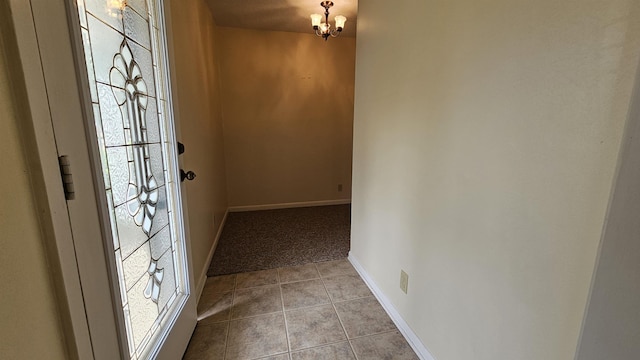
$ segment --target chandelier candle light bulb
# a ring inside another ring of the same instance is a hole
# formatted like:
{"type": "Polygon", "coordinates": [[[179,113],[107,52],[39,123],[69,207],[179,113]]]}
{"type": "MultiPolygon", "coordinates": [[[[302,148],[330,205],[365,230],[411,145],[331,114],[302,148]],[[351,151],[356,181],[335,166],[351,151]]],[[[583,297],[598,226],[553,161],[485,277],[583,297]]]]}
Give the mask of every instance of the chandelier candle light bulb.
{"type": "Polygon", "coordinates": [[[334,20],[335,22],[335,29],[332,30],[328,20],[329,14],[329,8],[334,5],[332,1],[323,1],[319,4],[325,8],[324,16],[325,18],[323,23],[322,14],[314,14],[310,15],[312,26],[315,31],[316,35],[322,37],[326,41],[330,36],[335,37],[339,36],[343,29],[347,18],[341,15],[335,16],[334,20]]]}

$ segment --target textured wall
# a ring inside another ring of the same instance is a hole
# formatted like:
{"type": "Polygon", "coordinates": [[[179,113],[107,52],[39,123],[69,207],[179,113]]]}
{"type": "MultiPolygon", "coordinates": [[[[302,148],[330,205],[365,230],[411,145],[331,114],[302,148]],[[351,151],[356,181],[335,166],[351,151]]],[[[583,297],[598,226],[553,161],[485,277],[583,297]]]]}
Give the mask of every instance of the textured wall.
{"type": "Polygon", "coordinates": [[[178,140],[184,143],[186,150],[182,156],[184,170],[194,170],[197,175],[195,181],[185,182],[194,274],[197,282],[206,265],[206,260],[227,207],[226,185],[219,87],[219,80],[215,34],[216,28],[211,14],[203,0],[190,0],[186,1],[171,1],[171,13],[174,61],[173,67],[177,102],[175,113],[179,123],[179,133],[178,140]]]}
{"type": "Polygon", "coordinates": [[[640,2],[633,0],[596,1],[592,0],[486,0],[476,1],[452,0],[365,2],[359,3],[354,131],[352,252],[435,357],[444,360],[532,359],[565,360],[574,356],[597,253],[640,50],[640,2]],[[399,288],[400,268],[409,273],[409,295],[404,295],[399,288]]]}
{"type": "Polygon", "coordinates": [[[331,39],[325,42],[311,34],[248,30],[219,27],[218,42],[220,46],[220,58],[229,205],[234,206],[342,199],[350,199],[352,139],[355,38],[331,39]],[[343,192],[338,192],[338,184],[343,184],[343,192]]]}
{"type": "Polygon", "coordinates": [[[8,78],[9,71],[5,57],[8,52],[0,36],[0,155],[0,167],[2,171],[0,178],[0,246],[0,285],[0,356],[4,359],[66,359],[62,330],[59,323],[57,303],[54,294],[51,270],[48,267],[35,202],[37,201],[31,188],[29,169],[26,164],[26,149],[23,141],[15,105],[13,101],[12,87],[8,78]]]}

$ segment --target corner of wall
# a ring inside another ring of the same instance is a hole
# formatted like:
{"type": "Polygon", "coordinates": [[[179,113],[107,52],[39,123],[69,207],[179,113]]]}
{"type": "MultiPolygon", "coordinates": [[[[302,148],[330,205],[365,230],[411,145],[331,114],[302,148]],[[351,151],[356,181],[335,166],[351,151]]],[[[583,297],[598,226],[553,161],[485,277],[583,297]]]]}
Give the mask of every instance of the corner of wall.
{"type": "Polygon", "coordinates": [[[396,309],[391,302],[374,281],[364,268],[355,257],[351,251],[348,256],[348,259],[385,310],[412,348],[421,360],[436,360],[435,358],[396,309]]]}

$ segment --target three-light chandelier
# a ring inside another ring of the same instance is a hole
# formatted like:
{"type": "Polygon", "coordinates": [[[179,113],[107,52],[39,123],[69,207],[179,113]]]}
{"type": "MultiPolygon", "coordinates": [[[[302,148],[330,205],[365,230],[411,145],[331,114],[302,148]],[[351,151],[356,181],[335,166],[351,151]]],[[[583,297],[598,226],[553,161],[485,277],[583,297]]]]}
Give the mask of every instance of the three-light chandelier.
{"type": "Polygon", "coordinates": [[[328,19],[329,15],[329,8],[334,5],[332,1],[323,1],[319,4],[325,8],[324,18],[325,17],[324,22],[322,22],[322,14],[314,14],[310,15],[312,23],[312,26],[315,31],[316,35],[322,37],[326,41],[330,36],[335,37],[339,36],[343,29],[346,21],[346,17],[339,15],[334,17],[335,25],[335,29],[331,29],[328,19]]]}

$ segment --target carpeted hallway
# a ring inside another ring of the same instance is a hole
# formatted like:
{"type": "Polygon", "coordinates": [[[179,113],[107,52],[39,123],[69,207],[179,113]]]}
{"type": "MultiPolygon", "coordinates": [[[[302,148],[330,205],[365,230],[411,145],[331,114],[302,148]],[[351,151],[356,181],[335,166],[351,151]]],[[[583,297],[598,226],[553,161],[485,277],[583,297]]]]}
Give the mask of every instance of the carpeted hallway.
{"type": "Polygon", "coordinates": [[[228,217],[207,275],[213,276],[300,265],[311,263],[341,259],[347,257],[350,247],[350,205],[324,206],[230,213],[228,217]]]}

